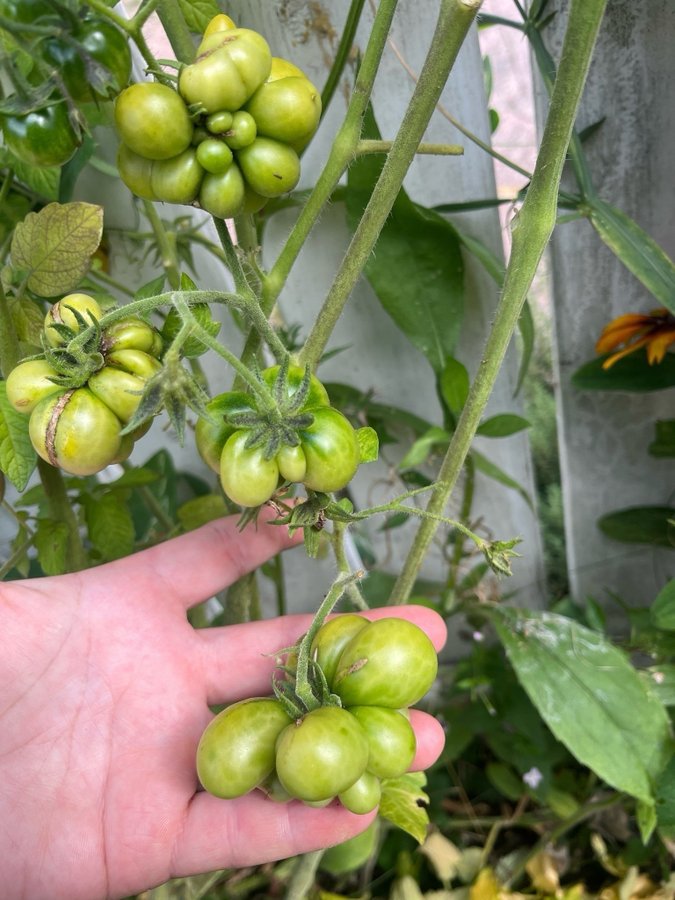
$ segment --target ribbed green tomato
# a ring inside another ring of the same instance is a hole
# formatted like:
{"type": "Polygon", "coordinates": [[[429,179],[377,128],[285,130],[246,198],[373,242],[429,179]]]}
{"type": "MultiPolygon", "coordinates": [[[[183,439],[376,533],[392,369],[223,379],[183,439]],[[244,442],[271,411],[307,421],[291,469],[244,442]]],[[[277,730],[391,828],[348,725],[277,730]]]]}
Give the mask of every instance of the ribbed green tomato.
{"type": "Polygon", "coordinates": [[[237,161],[247,182],[256,193],[264,197],[273,198],[293,190],[299,181],[300,173],[300,162],[297,154],[292,148],[285,144],[266,137],[257,137],[253,142],[236,153],[237,161]]]}
{"type": "Polygon", "coordinates": [[[220,473],[220,461],[223,449],[227,439],[238,429],[228,423],[228,416],[239,413],[247,413],[253,411],[252,400],[251,396],[243,392],[236,392],[230,391],[216,396],[208,403],[206,408],[208,412],[216,421],[212,422],[204,418],[198,420],[195,429],[196,446],[201,457],[208,466],[216,473],[220,473]]]}
{"type": "Polygon", "coordinates": [[[369,753],[367,739],[361,727],[353,716],[345,710],[337,707],[321,707],[308,713],[300,720],[286,727],[279,736],[276,747],[276,771],[282,786],[294,797],[305,801],[319,802],[332,798],[353,785],[365,771],[369,753]]]}
{"type": "MultiPolygon", "coordinates": [[[[310,375],[308,392],[302,409],[309,409],[318,406],[329,406],[330,402],[328,394],[324,386],[315,375],[310,375]]],[[[290,365],[287,371],[287,394],[289,398],[293,397],[302,385],[306,371],[302,366],[290,365]]],[[[273,389],[281,366],[275,365],[262,370],[261,376],[268,388],[273,389]]]]}
{"type": "Polygon", "coordinates": [[[181,204],[191,204],[197,197],[204,174],[204,170],[198,161],[195,149],[191,147],[172,158],[153,162],[151,174],[151,190],[159,201],[181,204]]]}
{"type": "Polygon", "coordinates": [[[56,377],[57,373],[46,360],[39,359],[24,361],[11,370],[6,380],[6,392],[8,400],[15,410],[29,415],[35,407],[43,398],[64,390],[51,379],[56,377]]]}
{"type": "Polygon", "coordinates": [[[407,707],[415,703],[429,690],[437,674],[438,662],[434,646],[424,631],[406,619],[387,617],[370,623],[353,637],[341,654],[332,687],[345,706],[378,706],[396,709],[407,707]]]}
{"type": "Polygon", "coordinates": [[[156,82],[143,82],[128,86],[116,99],[114,111],[115,124],[122,141],[137,154],[152,160],[165,160],[182,153],[192,143],[193,125],[184,102],[179,94],[167,86],[156,82]]]}
{"type": "Polygon", "coordinates": [[[414,731],[408,719],[399,710],[377,706],[353,706],[348,709],[359,722],[367,735],[370,749],[368,771],[381,778],[399,777],[408,770],[414,758],[416,750],[416,740],[414,731]]]}
{"type": "Polygon", "coordinates": [[[217,175],[207,173],[203,179],[199,196],[199,202],[201,207],[216,218],[227,219],[232,218],[240,214],[243,210],[245,198],[245,185],[240,168],[233,162],[224,173],[217,175]]]}
{"type": "Polygon", "coordinates": [[[352,638],[368,624],[368,620],[355,614],[343,614],[329,620],[322,625],[311,644],[311,654],[316,660],[323,672],[330,688],[333,681],[339,659],[344,649],[352,638]]]}
{"type": "Polygon", "coordinates": [[[209,724],[202,735],[197,750],[196,763],[199,780],[205,789],[217,797],[234,798],[244,795],[258,786],[273,773],[275,761],[275,744],[278,736],[292,721],[278,701],[271,698],[251,698],[234,704],[221,711],[209,724]]]}
{"type": "Polygon", "coordinates": [[[373,810],[379,804],[381,796],[381,786],[379,778],[367,770],[352,786],[338,795],[341,804],[355,814],[363,815],[373,810]]]}
{"type": "Polygon", "coordinates": [[[260,34],[249,29],[235,28],[209,34],[202,41],[198,49],[195,62],[182,68],[179,78],[179,91],[188,105],[196,104],[206,114],[219,112],[224,110],[234,112],[242,107],[257,88],[268,76],[271,66],[271,55],[268,44],[260,34]]]}
{"type": "Polygon", "coordinates": [[[232,123],[229,129],[224,133],[223,137],[229,147],[233,150],[239,150],[251,144],[256,137],[257,131],[255,119],[247,112],[243,111],[238,111],[234,113],[232,123]]]}
{"type": "Polygon", "coordinates": [[[255,120],[259,134],[287,143],[310,139],[317,129],[321,114],[321,97],[317,88],[306,77],[290,76],[267,82],[260,86],[248,103],[246,108],[255,120]]]}
{"type": "Polygon", "coordinates": [[[303,482],[308,489],[323,492],[330,492],[342,489],[347,485],[357,470],[360,460],[360,451],[355,431],[348,420],[337,410],[331,407],[323,406],[306,410],[313,416],[312,424],[300,430],[299,434],[307,464],[307,469],[303,482]]]}
{"type": "Polygon", "coordinates": [[[234,114],[226,110],[222,110],[208,116],[205,123],[208,131],[213,134],[221,135],[227,132],[232,126],[234,119],[234,114]]]}
{"type": "Polygon", "coordinates": [[[306,77],[304,72],[300,68],[290,61],[279,57],[273,57],[269,77],[268,75],[267,82],[272,82],[282,78],[291,77],[306,77]]]}
{"type": "Polygon", "coordinates": [[[92,475],[110,465],[118,456],[121,443],[121,423],[108,406],[85,387],[44,397],[32,411],[29,423],[29,435],[34,448],[40,457],[52,465],[74,475],[83,476],[92,475]]]}
{"type": "Polygon", "coordinates": [[[231,435],[226,442],[221,455],[220,466],[220,480],[225,494],[234,502],[245,507],[255,507],[267,502],[276,491],[279,479],[279,469],[275,459],[266,459],[262,448],[246,448],[246,443],[250,435],[250,431],[240,430],[231,435]]]}
{"type": "Polygon", "coordinates": [[[117,160],[118,171],[123,182],[135,196],[148,200],[153,200],[157,199],[152,189],[151,180],[153,161],[132,151],[126,144],[121,143],[118,149],[117,160]]]}
{"type": "Polygon", "coordinates": [[[142,351],[156,357],[161,353],[162,345],[161,337],[156,329],[142,319],[130,316],[130,317],[117,322],[105,329],[102,340],[102,352],[105,352],[130,349],[142,351]]]}
{"type": "Polygon", "coordinates": [[[127,349],[110,352],[107,356],[105,366],[89,378],[87,386],[96,396],[108,406],[123,423],[129,422],[137,411],[146,382],[161,368],[161,364],[152,356],[140,350],[127,349]]]}
{"type": "Polygon", "coordinates": [[[75,314],[79,313],[88,325],[101,318],[103,313],[97,301],[89,295],[82,293],[71,293],[52,305],[45,316],[44,325],[44,332],[47,343],[53,347],[64,346],[66,340],[53,325],[65,325],[76,333],[80,331],[80,324],[75,314]]]}

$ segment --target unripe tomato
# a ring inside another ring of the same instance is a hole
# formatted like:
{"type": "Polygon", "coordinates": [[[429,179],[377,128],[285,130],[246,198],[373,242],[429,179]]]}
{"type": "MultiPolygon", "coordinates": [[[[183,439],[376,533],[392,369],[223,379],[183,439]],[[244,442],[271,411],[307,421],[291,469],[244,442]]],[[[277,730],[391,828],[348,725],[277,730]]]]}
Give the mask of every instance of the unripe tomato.
{"type": "Polygon", "coordinates": [[[119,464],[128,459],[134,448],[135,441],[132,434],[126,434],[121,436],[120,446],[117,454],[111,462],[111,464],[119,464]]]}
{"type": "Polygon", "coordinates": [[[209,115],[206,120],[206,128],[210,133],[220,135],[225,133],[231,129],[234,118],[233,113],[223,110],[209,115]]]}
{"type": "Polygon", "coordinates": [[[43,167],[62,166],[72,158],[81,142],[71,125],[65,100],[61,99],[48,106],[24,115],[14,114],[5,114],[0,117],[5,146],[19,159],[32,166],[43,167]]]}
{"type": "Polygon", "coordinates": [[[115,349],[108,352],[106,358],[107,365],[118,368],[146,381],[151,378],[161,369],[161,365],[154,355],[132,348],[125,349],[115,349]]]}
{"type": "Polygon", "coordinates": [[[45,397],[34,409],[29,420],[29,435],[34,448],[41,458],[71,474],[81,476],[92,475],[110,465],[118,457],[121,441],[121,424],[110,408],[85,387],[45,397]]]}
{"type": "Polygon", "coordinates": [[[364,865],[376,850],[379,831],[379,819],[375,818],[365,831],[348,840],[328,849],[322,856],[319,865],[321,869],[336,877],[353,871],[364,865]]]}
{"type": "Polygon", "coordinates": [[[255,192],[264,197],[274,198],[290,191],[297,185],[300,175],[300,163],[296,152],[286,144],[264,137],[257,137],[252,143],[237,152],[237,160],[247,182],[255,192]]]}
{"type": "Polygon", "coordinates": [[[374,810],[379,803],[381,796],[381,786],[379,778],[370,772],[366,771],[361,776],[352,786],[338,795],[339,802],[353,813],[362,815],[374,810]]]}
{"type": "Polygon", "coordinates": [[[256,137],[257,133],[256,123],[254,119],[248,112],[242,111],[238,111],[234,113],[232,123],[229,129],[224,133],[223,137],[228,146],[233,150],[239,150],[251,144],[256,137]]]}
{"type": "Polygon", "coordinates": [[[327,683],[331,688],[338,662],[343,650],[354,636],[368,624],[368,620],[355,614],[343,614],[329,620],[322,625],[311,644],[311,654],[321,668],[326,678],[327,683]]]}
{"type": "Polygon", "coordinates": [[[237,429],[227,421],[227,416],[238,413],[253,411],[250,395],[243,392],[226,392],[213,398],[207,405],[207,411],[217,421],[217,425],[204,418],[198,420],[195,429],[196,446],[203,461],[216,473],[220,473],[220,460],[223,448],[227,440],[237,429]]]}
{"type": "Polygon", "coordinates": [[[321,97],[316,87],[305,77],[292,76],[266,82],[256,92],[245,107],[255,120],[259,134],[287,143],[303,140],[309,140],[318,127],[321,114],[321,97]]]}
{"type": "Polygon", "coordinates": [[[378,706],[396,709],[407,707],[415,703],[429,690],[437,674],[438,662],[433,644],[422,629],[405,619],[390,617],[372,622],[353,637],[341,654],[332,687],[345,706],[378,706]]]}
{"type": "Polygon", "coordinates": [[[205,171],[214,174],[221,174],[227,170],[232,163],[233,159],[233,155],[231,149],[224,141],[214,138],[207,138],[197,146],[196,157],[199,163],[205,171]]]}
{"type": "Polygon", "coordinates": [[[182,68],[179,78],[179,90],[188,105],[197,104],[206,114],[227,110],[233,112],[239,110],[268,75],[271,67],[271,55],[268,44],[262,36],[256,32],[245,28],[235,28],[211,33],[203,39],[198,49],[195,62],[182,68]]]}
{"type": "MultiPolygon", "coordinates": [[[[317,406],[329,406],[330,402],[328,394],[324,386],[316,376],[311,373],[307,396],[302,409],[311,409],[317,406]]],[[[292,365],[287,369],[287,396],[290,398],[294,396],[302,384],[305,372],[304,367],[292,365]]],[[[261,376],[268,388],[273,389],[276,380],[281,367],[280,365],[274,365],[262,371],[261,376]]]]}
{"type": "Polygon", "coordinates": [[[153,162],[151,174],[151,189],[157,199],[161,201],[182,204],[191,204],[197,196],[205,172],[197,160],[196,150],[189,148],[169,159],[153,162]]]}
{"type": "Polygon", "coordinates": [[[337,410],[331,407],[318,407],[307,411],[313,415],[313,423],[300,431],[300,436],[307,463],[307,469],[304,481],[305,486],[313,491],[330,492],[342,489],[348,484],[358,467],[360,460],[360,451],[355,431],[347,419],[337,410]]]}
{"type": "Polygon", "coordinates": [[[142,319],[130,316],[106,328],[103,334],[102,352],[130,349],[143,351],[157,357],[158,346],[157,339],[161,339],[156,329],[142,319]]]}
{"type": "Polygon", "coordinates": [[[245,182],[245,188],[244,203],[242,211],[245,214],[253,214],[259,212],[269,202],[269,198],[263,197],[252,190],[249,185],[245,182]]]}
{"type": "Polygon", "coordinates": [[[348,789],[359,779],[365,770],[368,758],[368,744],[366,736],[355,718],[345,710],[337,707],[321,707],[310,712],[300,720],[286,727],[279,736],[276,747],[276,771],[282,785],[293,797],[310,802],[322,801],[333,797],[348,789]]]}
{"type": "Polygon", "coordinates": [[[157,199],[152,189],[151,180],[153,161],[132,151],[126,144],[120,143],[117,158],[117,166],[121,179],[133,194],[143,199],[150,200],[157,199]]]}
{"type": "Polygon", "coordinates": [[[138,408],[146,382],[152,374],[141,374],[133,360],[125,364],[125,358],[134,355],[145,357],[150,364],[146,371],[153,374],[162,367],[156,359],[140,351],[122,350],[108,355],[106,366],[89,377],[87,385],[90,391],[109,407],[124,425],[131,420],[138,408]]]}
{"type": "Polygon", "coordinates": [[[85,293],[71,293],[52,305],[45,316],[44,327],[44,332],[47,343],[54,348],[64,345],[67,341],[59,334],[58,329],[51,327],[55,324],[64,325],[76,332],[80,332],[80,325],[76,317],[75,312],[79,313],[87,324],[93,324],[93,320],[99,320],[103,314],[99,305],[95,299],[85,293]]]}
{"type": "Polygon", "coordinates": [[[405,715],[394,709],[377,706],[353,706],[348,709],[361,724],[368,738],[370,752],[367,770],[380,778],[398,777],[408,770],[414,758],[416,750],[416,740],[414,731],[405,715]]]}
{"type": "Polygon", "coordinates": [[[222,14],[216,14],[209,22],[204,31],[203,36],[205,38],[213,34],[237,28],[234,22],[228,15],[222,14]]]}
{"type": "Polygon", "coordinates": [[[19,23],[32,24],[38,19],[44,16],[54,15],[54,10],[48,0],[0,0],[0,14],[14,22],[19,23]]]}
{"type": "Polygon", "coordinates": [[[115,124],[122,141],[137,154],[153,160],[165,160],[182,153],[191,143],[193,128],[186,106],[178,93],[167,86],[159,83],[144,82],[129,86],[116,99],[114,112],[115,124]]]}
{"type": "Polygon", "coordinates": [[[282,78],[291,77],[306,77],[304,72],[300,68],[290,61],[279,57],[273,57],[270,73],[267,79],[268,83],[282,78]]]}
{"type": "Polygon", "coordinates": [[[275,492],[279,478],[279,470],[275,459],[266,459],[262,448],[247,448],[245,445],[251,432],[240,430],[229,437],[224,446],[220,462],[220,479],[224,492],[234,502],[245,507],[255,507],[267,502],[275,492]]]}
{"type": "Polygon", "coordinates": [[[245,185],[240,168],[233,162],[224,173],[217,175],[207,173],[203,179],[199,196],[200,206],[214,217],[223,219],[232,218],[240,214],[243,210],[245,195],[245,185]]]}
{"type": "Polygon", "coordinates": [[[47,361],[38,359],[24,361],[11,370],[6,380],[6,392],[8,400],[15,410],[29,415],[41,399],[57,392],[62,392],[63,388],[56,384],[51,379],[57,374],[47,361]]]}
{"type": "Polygon", "coordinates": [[[275,458],[277,463],[280,475],[284,480],[294,483],[303,481],[306,473],[306,461],[304,453],[300,445],[294,446],[284,445],[279,450],[275,458]]]}
{"type": "Polygon", "coordinates": [[[198,745],[196,761],[198,777],[203,787],[213,795],[224,798],[233,798],[241,796],[260,785],[273,772],[275,760],[275,743],[278,736],[292,721],[278,701],[270,698],[251,698],[234,704],[221,711],[207,726],[198,745]]]}

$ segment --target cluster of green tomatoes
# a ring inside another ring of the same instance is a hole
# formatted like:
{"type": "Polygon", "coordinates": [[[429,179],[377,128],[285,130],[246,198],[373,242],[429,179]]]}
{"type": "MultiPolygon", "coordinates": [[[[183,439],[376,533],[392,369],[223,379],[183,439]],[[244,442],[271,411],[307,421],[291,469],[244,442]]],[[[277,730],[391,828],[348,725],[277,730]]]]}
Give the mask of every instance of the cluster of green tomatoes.
{"type": "Polygon", "coordinates": [[[120,433],[136,412],[146,384],[161,368],[159,358],[163,345],[160,334],[144,320],[130,316],[101,331],[95,328],[96,353],[101,365],[81,384],[73,387],[59,362],[66,346],[80,331],[98,322],[104,313],[95,299],[84,293],[73,293],[54,303],[46,315],[44,331],[46,358],[24,360],[11,371],[6,381],[7,398],[16,410],[30,416],[29,429],[30,440],[38,455],[47,462],[71,474],[81,476],[91,475],[129,456],[137,439],[148,430],[149,422],[128,434],[120,433]]]}
{"type": "MultiPolygon", "coordinates": [[[[329,619],[318,631],[311,645],[310,662],[327,688],[328,702],[299,715],[288,709],[281,691],[274,697],[258,697],[240,701],[224,709],[207,726],[198,745],[196,762],[198,776],[205,790],[221,798],[236,798],[258,788],[275,801],[298,799],[310,805],[324,806],[337,798],[343,806],[360,815],[372,811],[380,801],[383,779],[397,778],[407,771],[415,757],[416,739],[406,710],[428,692],[437,674],[437,654],[425,632],[407,620],[393,617],[370,621],[360,616],[348,614],[329,619]]],[[[294,661],[292,654],[285,669],[292,674],[294,661]]]]}
{"type": "Polygon", "coordinates": [[[257,31],[236,27],[230,18],[222,13],[212,19],[204,33],[194,63],[181,67],[177,91],[165,84],[148,82],[131,85],[118,96],[115,106],[115,123],[122,142],[118,155],[120,177],[135,195],[145,199],[198,205],[219,219],[260,210],[270,200],[295,188],[301,175],[298,152],[306,146],[317,128],[321,112],[321,98],[316,88],[293,63],[273,56],[266,41],[257,31]]]}
{"type": "Polygon", "coordinates": [[[326,389],[314,375],[308,376],[300,366],[291,366],[284,370],[278,364],[261,372],[261,381],[273,391],[280,405],[281,418],[276,427],[266,427],[272,414],[264,412],[252,394],[235,391],[226,392],[214,397],[206,407],[211,419],[201,418],[197,423],[195,433],[198,452],[210,468],[219,475],[224,492],[234,502],[245,507],[254,507],[267,502],[283,483],[300,483],[310,490],[327,493],[343,489],[354,475],[361,461],[361,453],[356,431],[346,417],[331,405],[326,389]]]}

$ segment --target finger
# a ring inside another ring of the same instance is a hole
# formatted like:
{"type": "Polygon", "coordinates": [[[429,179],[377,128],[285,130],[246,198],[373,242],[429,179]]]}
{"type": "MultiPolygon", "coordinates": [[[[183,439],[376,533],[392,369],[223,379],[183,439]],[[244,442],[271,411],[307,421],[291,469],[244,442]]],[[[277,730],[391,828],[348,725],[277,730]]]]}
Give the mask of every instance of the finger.
{"type": "Polygon", "coordinates": [[[235,800],[222,800],[205,793],[198,793],[191,801],[180,841],[176,846],[172,875],[182,876],[229,867],[242,867],[291,857],[343,842],[365,829],[375,816],[375,812],[362,816],[356,815],[338,805],[320,809],[311,808],[297,801],[286,803],[274,803],[257,790],[235,800]]]}
{"type": "MultiPolygon", "coordinates": [[[[228,703],[247,697],[270,694],[272,673],[276,665],[275,654],[292,645],[306,632],[312,620],[311,615],[294,615],[250,623],[195,631],[197,646],[197,657],[202,668],[208,704],[228,703]]],[[[405,618],[416,624],[428,634],[438,652],[444,644],[447,634],[445,623],[439,615],[427,607],[413,605],[375,609],[364,612],[364,616],[372,620],[394,616],[405,618]]]]}
{"type": "Polygon", "coordinates": [[[237,530],[238,516],[233,516],[216,520],[188,533],[126,558],[78,574],[83,590],[128,595],[131,589],[136,598],[153,597],[160,593],[164,602],[176,601],[183,608],[188,608],[212,596],[258,566],[277,553],[302,541],[301,531],[291,538],[286,527],[268,524],[276,514],[271,510],[262,510],[257,525],[248,525],[244,531],[237,530]]]}
{"type": "Polygon", "coordinates": [[[445,733],[439,721],[431,715],[420,710],[409,709],[410,722],[415,732],[417,746],[414,759],[410,767],[411,771],[423,771],[435,763],[443,750],[445,743],[445,733]]]}

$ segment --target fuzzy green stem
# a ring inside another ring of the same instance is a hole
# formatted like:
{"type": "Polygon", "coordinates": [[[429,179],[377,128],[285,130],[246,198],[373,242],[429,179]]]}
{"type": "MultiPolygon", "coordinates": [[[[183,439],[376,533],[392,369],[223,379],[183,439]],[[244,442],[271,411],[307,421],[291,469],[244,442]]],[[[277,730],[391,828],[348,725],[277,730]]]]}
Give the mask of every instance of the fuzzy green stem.
{"type": "Polygon", "coordinates": [[[248,299],[257,299],[255,292],[252,288],[247,279],[236,248],[233,242],[228,228],[225,221],[214,217],[213,221],[225,255],[226,264],[232,275],[237,293],[248,299]]]}
{"type": "Polygon", "coordinates": [[[314,886],[316,873],[321,859],[325,851],[320,850],[307,853],[297,858],[290,878],[284,900],[306,900],[310,897],[314,886]]]}
{"type": "Polygon", "coordinates": [[[324,116],[335,92],[352,49],[354,39],[366,0],[352,0],[332,66],[325,83],[321,94],[322,106],[322,117],[324,116]]]}
{"type": "MultiPolygon", "coordinates": [[[[439,483],[433,491],[427,508],[427,512],[437,515],[443,510],[451,494],[470,448],[539,263],[555,224],[559,185],[565,158],[597,35],[607,0],[573,0],[559,68],[534,173],[524,202],[512,229],[512,249],[505,277],[503,292],[478,370],[461,416],[438,475],[439,483]]],[[[438,525],[431,518],[421,523],[390,599],[392,605],[406,602],[438,525]]]]}
{"type": "Polygon", "coordinates": [[[51,518],[57,522],[64,522],[68,528],[68,540],[66,554],[66,571],[70,572],[79,571],[87,567],[88,561],[81,538],[77,518],[68,497],[61,471],[39,458],[37,464],[40,477],[47,500],[51,518]]]}
{"type": "Polygon", "coordinates": [[[479,8],[481,0],[442,0],[438,20],[426,60],[399,130],[370,199],[322,308],[300,356],[301,363],[316,367],[339,317],[364,267],[399,193],[401,185],[432,115],[460,48],[479,8]]]}
{"type": "MultiPolygon", "coordinates": [[[[338,569],[339,574],[348,574],[351,572],[344,545],[346,529],[346,523],[333,521],[333,531],[331,537],[331,545],[338,569]]],[[[358,609],[365,610],[369,608],[360,591],[357,582],[351,582],[347,588],[347,592],[354,607],[358,609]]]]}
{"type": "Polygon", "coordinates": [[[270,314],[292,267],[325,205],[329,200],[343,173],[353,158],[361,132],[362,122],[369,100],[396,6],[398,0],[381,0],[378,6],[369,40],[358,72],[354,89],[345,118],[334,140],[328,160],[275,263],[263,283],[262,308],[266,315],[270,314]]]}
{"type": "Polygon", "coordinates": [[[187,26],[179,4],[177,0],[160,0],[157,9],[158,14],[177,59],[185,63],[190,63],[194,59],[195,49],[190,32],[187,26]]]}
{"type": "MultiPolygon", "coordinates": [[[[464,149],[461,145],[451,144],[422,142],[417,147],[415,151],[417,155],[463,155],[464,149]]],[[[356,156],[361,156],[369,154],[386,153],[390,152],[394,142],[383,140],[362,139],[358,143],[355,153],[356,156]]]]}

